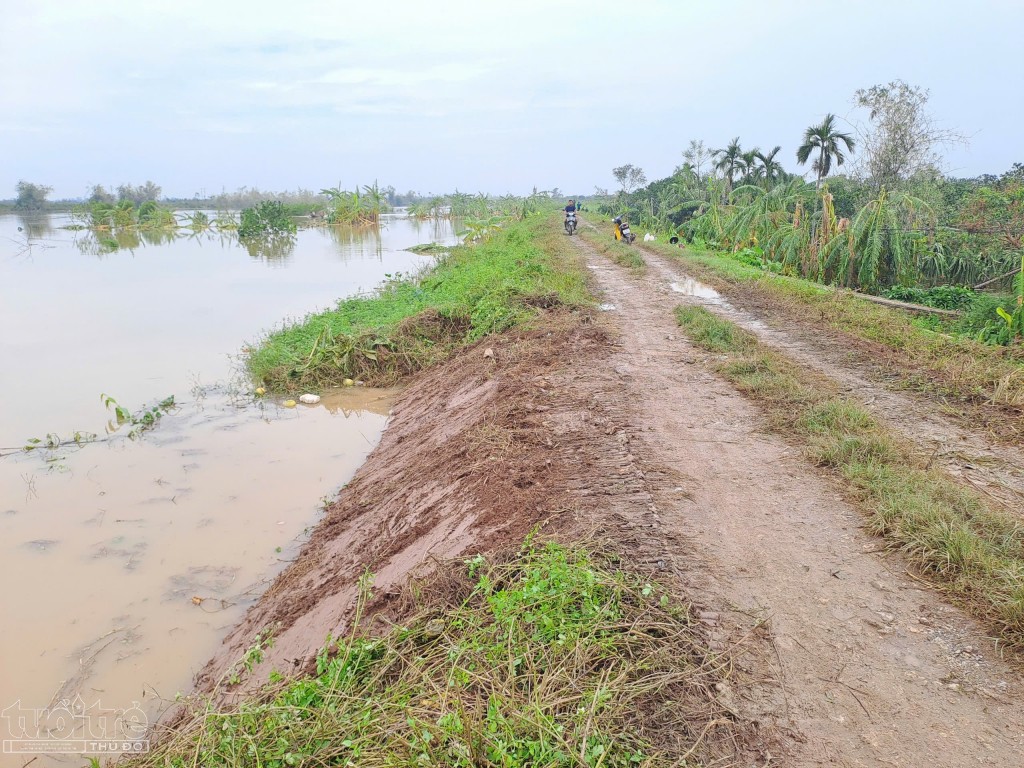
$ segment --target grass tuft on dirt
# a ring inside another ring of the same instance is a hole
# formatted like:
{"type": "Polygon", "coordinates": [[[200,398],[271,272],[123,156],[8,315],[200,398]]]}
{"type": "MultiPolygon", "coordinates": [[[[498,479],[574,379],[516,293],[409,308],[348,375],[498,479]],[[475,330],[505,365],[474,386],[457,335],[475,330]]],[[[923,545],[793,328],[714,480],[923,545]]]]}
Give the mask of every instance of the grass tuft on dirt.
{"type": "Polygon", "coordinates": [[[700,250],[693,247],[683,249],[662,243],[644,243],[643,248],[680,261],[693,276],[707,282],[726,294],[768,303],[795,323],[827,328],[852,338],[882,346],[887,352],[873,357],[911,388],[965,399],[979,404],[1007,406],[1017,411],[1017,420],[1024,403],[1024,347],[1000,347],[940,333],[922,327],[904,312],[870,303],[848,290],[837,290],[799,278],[779,275],[739,262],[727,254],[700,250]]]}
{"type": "Polygon", "coordinates": [[[373,385],[390,385],[407,375],[448,357],[459,347],[514,326],[527,325],[541,310],[559,305],[572,308],[591,305],[585,273],[578,261],[552,258],[537,242],[552,225],[546,217],[515,223],[480,245],[455,247],[440,256],[432,268],[417,276],[399,275],[380,286],[374,295],[341,300],[335,309],[307,316],[301,321],[268,335],[248,356],[247,364],[254,379],[274,391],[316,390],[342,384],[345,379],[361,379],[373,385]]]}
{"type": "Polygon", "coordinates": [[[628,245],[620,241],[616,241],[609,228],[607,236],[599,227],[597,230],[591,229],[582,229],[577,232],[585,241],[601,254],[610,258],[619,265],[630,269],[636,274],[642,274],[647,269],[647,264],[643,257],[642,251],[634,245],[628,245]]]}
{"type": "Polygon", "coordinates": [[[528,539],[519,550],[489,559],[480,556],[446,567],[408,592],[418,608],[411,621],[372,635],[358,616],[351,636],[329,644],[319,655],[315,675],[281,683],[260,698],[229,708],[199,707],[145,755],[127,762],[129,766],[204,767],[319,765],[397,766],[578,766],[586,768],[726,764],[736,749],[734,720],[716,697],[731,668],[728,655],[708,652],[707,638],[689,605],[677,603],[660,585],[620,568],[617,557],[584,548],[528,539]]]}
{"type": "Polygon", "coordinates": [[[1003,640],[1019,650],[1024,648],[1024,525],[1019,517],[990,506],[979,495],[957,483],[916,455],[910,446],[892,437],[867,410],[839,394],[834,383],[761,344],[753,335],[702,307],[684,306],[676,308],[677,321],[698,346],[721,355],[714,367],[746,394],[766,407],[771,428],[800,443],[809,459],[840,474],[869,514],[869,527],[901,550],[942,588],[958,597],[972,612],[990,622],[1003,640]]]}

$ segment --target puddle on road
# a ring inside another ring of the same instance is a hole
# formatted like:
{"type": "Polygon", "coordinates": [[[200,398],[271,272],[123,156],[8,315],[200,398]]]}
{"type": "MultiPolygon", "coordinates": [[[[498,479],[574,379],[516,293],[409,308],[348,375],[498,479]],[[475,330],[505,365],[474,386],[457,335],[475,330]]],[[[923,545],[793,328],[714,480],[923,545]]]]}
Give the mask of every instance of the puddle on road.
{"type": "Polygon", "coordinates": [[[770,332],[766,324],[762,321],[735,307],[718,292],[709,286],[689,277],[683,277],[677,281],[671,282],[670,287],[673,292],[703,300],[705,302],[720,308],[730,319],[742,327],[757,333],[770,332]]]}
{"type": "Polygon", "coordinates": [[[671,291],[681,294],[716,301],[722,301],[721,295],[711,287],[691,278],[682,278],[681,280],[670,283],[671,291]]]}
{"type": "Polygon", "coordinates": [[[616,306],[611,303],[602,303],[597,306],[600,311],[616,311],[616,306]]]}

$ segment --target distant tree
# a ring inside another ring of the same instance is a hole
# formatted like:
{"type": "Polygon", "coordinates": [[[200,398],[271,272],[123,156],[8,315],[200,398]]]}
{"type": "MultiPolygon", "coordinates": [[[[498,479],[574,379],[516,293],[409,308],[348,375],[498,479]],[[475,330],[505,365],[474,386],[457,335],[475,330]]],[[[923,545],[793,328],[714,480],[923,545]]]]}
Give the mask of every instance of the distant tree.
{"type": "Polygon", "coordinates": [[[16,199],[14,205],[15,209],[23,211],[32,211],[39,210],[45,207],[46,202],[46,198],[52,191],[52,187],[43,185],[35,184],[22,180],[16,184],[16,199]]]}
{"type": "Polygon", "coordinates": [[[152,201],[156,201],[160,196],[162,191],[160,187],[151,181],[147,181],[144,185],[138,186],[134,186],[130,184],[124,184],[117,187],[118,201],[130,201],[136,205],[140,205],[145,202],[152,201]]]}
{"type": "Polygon", "coordinates": [[[87,202],[98,202],[112,204],[117,200],[114,194],[108,191],[101,185],[94,185],[87,202]]]}
{"type": "Polygon", "coordinates": [[[1013,164],[1010,170],[1002,174],[999,179],[999,182],[1003,184],[1016,183],[1024,183],[1024,163],[1017,162],[1013,164]]]}
{"type": "Polygon", "coordinates": [[[918,86],[911,86],[901,80],[895,80],[890,83],[856,91],[854,99],[857,106],[867,109],[869,114],[869,125],[861,130],[861,171],[876,189],[882,187],[893,188],[927,168],[941,168],[942,158],[938,150],[944,146],[966,142],[966,137],[958,131],[940,128],[927,110],[929,91],[918,86]]]}
{"type": "Polygon", "coordinates": [[[628,194],[647,183],[646,175],[642,169],[631,164],[626,164],[612,170],[613,176],[619,184],[622,192],[628,194]]]}
{"type": "Polygon", "coordinates": [[[710,165],[712,158],[712,151],[706,146],[702,140],[690,140],[688,147],[682,154],[685,163],[690,165],[698,180],[702,180],[704,176],[704,167],[710,165]]]}
{"type": "Polygon", "coordinates": [[[743,152],[737,135],[727,147],[712,150],[711,154],[715,162],[714,168],[720,172],[727,183],[727,188],[730,192],[734,184],[736,174],[741,171],[743,159],[743,152]]]}
{"type": "Polygon", "coordinates": [[[755,166],[753,170],[753,174],[754,178],[760,181],[764,181],[766,186],[771,187],[784,176],[784,171],[780,163],[774,159],[781,150],[781,146],[776,145],[769,153],[763,153],[759,151],[755,151],[755,166]]]}
{"type": "Polygon", "coordinates": [[[847,159],[839,145],[845,145],[847,152],[854,152],[855,142],[851,135],[839,131],[835,124],[835,116],[828,113],[822,123],[806,129],[803,142],[797,151],[796,156],[799,164],[806,164],[813,154],[817,152],[817,156],[813,161],[811,166],[817,177],[816,185],[820,188],[822,181],[830,172],[834,163],[837,167],[843,165],[847,159]]]}

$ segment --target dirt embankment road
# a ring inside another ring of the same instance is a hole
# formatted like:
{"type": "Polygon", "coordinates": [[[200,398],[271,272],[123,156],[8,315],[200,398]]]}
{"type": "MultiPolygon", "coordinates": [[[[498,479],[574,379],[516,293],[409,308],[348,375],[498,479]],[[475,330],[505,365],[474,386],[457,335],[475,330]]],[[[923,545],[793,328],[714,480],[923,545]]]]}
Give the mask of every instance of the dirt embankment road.
{"type": "Polygon", "coordinates": [[[328,633],[342,634],[352,616],[359,576],[368,568],[375,574],[376,604],[383,610],[404,579],[435,557],[459,556],[516,541],[534,526],[571,535],[595,532],[699,602],[713,628],[712,643],[737,649],[735,685],[721,692],[747,735],[737,754],[738,765],[943,766],[1024,766],[1024,694],[1018,674],[995,654],[982,629],[909,574],[898,556],[883,552],[880,541],[862,531],[860,514],[843,499],[840,489],[802,459],[794,448],[763,430],[759,411],[703,365],[706,354],[689,345],[674,323],[672,309],[682,298],[666,284],[675,267],[660,262],[643,277],[632,275],[573,238],[612,310],[589,318],[552,313],[543,330],[496,339],[416,378],[401,398],[379,447],[330,509],[297,562],[281,575],[208,666],[199,682],[209,689],[242,654],[260,629],[275,626],[277,641],[253,676],[308,666],[328,633]]]}

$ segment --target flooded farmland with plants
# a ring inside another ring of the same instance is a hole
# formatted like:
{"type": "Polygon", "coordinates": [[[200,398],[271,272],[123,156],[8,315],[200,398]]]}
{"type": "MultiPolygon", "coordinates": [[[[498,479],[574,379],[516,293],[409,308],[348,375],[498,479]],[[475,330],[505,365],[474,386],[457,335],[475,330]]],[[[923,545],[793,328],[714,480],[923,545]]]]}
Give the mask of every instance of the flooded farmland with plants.
{"type": "Polygon", "coordinates": [[[355,386],[325,393],[317,404],[285,407],[283,398],[259,398],[245,375],[239,354],[266,331],[346,296],[371,290],[390,275],[418,270],[431,259],[403,250],[418,243],[454,241],[451,221],[420,222],[400,215],[384,215],[378,227],[301,228],[284,249],[253,250],[228,233],[135,233],[115,246],[88,230],[70,231],[68,215],[0,216],[0,386],[5,398],[0,428],[0,571],[5,588],[6,630],[0,637],[0,701],[22,711],[47,708],[77,697],[120,709],[139,708],[150,721],[180,692],[188,692],[192,677],[247,608],[294,554],[318,516],[318,499],[332,497],[379,440],[395,392],[355,386]]]}

